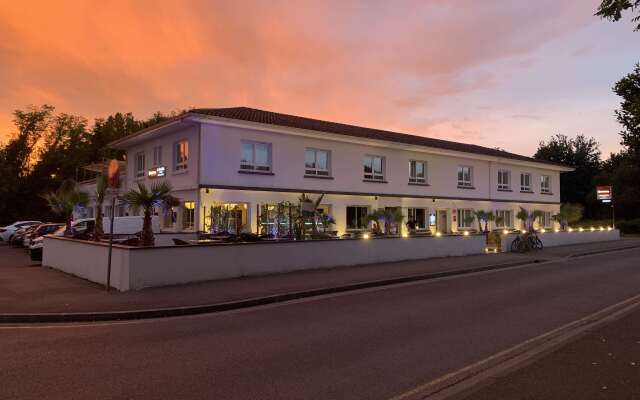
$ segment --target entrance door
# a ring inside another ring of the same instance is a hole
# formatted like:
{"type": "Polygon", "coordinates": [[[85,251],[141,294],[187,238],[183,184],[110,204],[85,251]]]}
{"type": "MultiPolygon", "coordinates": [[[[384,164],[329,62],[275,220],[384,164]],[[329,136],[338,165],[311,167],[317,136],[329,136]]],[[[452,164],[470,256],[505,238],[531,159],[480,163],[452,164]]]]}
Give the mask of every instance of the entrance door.
{"type": "Polygon", "coordinates": [[[447,233],[448,231],[448,224],[447,211],[445,210],[437,210],[437,222],[436,227],[438,232],[447,233]]]}

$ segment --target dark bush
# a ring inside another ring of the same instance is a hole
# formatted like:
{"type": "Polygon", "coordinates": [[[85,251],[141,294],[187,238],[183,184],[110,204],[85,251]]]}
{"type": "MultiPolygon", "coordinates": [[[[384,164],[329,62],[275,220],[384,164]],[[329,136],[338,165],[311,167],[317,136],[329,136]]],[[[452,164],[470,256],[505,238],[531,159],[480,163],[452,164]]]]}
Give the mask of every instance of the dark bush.
{"type": "Polygon", "coordinates": [[[616,223],[616,227],[624,234],[639,234],[640,232],[640,218],[636,219],[623,221],[620,221],[616,223]]]}

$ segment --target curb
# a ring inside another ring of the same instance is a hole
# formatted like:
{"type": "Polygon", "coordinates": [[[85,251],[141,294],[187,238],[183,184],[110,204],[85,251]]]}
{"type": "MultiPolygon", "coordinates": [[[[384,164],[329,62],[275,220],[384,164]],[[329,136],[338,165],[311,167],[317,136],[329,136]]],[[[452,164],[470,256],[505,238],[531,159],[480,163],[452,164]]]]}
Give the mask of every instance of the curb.
{"type": "Polygon", "coordinates": [[[640,308],[640,294],[627,299],[543,334],[523,342],[468,366],[442,376],[389,399],[394,400],[462,400],[467,398],[478,389],[505,375],[525,367],[555,350],[590,332],[622,318],[640,308]]]}
{"type": "Polygon", "coordinates": [[[573,258],[592,255],[607,253],[624,250],[634,249],[636,248],[640,248],[640,245],[630,245],[628,246],[623,246],[616,248],[597,250],[590,251],[586,252],[572,254],[567,257],[569,258],[573,258]]]}
{"type": "Polygon", "coordinates": [[[117,321],[160,318],[183,316],[230,311],[326,295],[413,282],[424,281],[488,271],[506,269],[531,264],[538,264],[548,260],[542,259],[531,260],[489,265],[464,269],[445,271],[372,281],[368,281],[333,287],[322,288],[278,294],[261,297],[204,305],[177,307],[171,308],[97,312],[59,313],[32,313],[22,314],[18,313],[0,314],[0,324],[19,323],[67,323],[117,321]]]}

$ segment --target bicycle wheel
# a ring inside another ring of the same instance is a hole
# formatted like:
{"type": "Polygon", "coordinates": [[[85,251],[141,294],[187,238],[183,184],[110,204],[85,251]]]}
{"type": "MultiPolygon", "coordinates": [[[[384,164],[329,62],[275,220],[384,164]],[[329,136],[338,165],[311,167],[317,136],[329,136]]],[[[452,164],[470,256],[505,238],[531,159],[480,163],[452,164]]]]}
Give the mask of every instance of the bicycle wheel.
{"type": "Polygon", "coordinates": [[[521,240],[519,235],[511,242],[510,249],[510,251],[513,252],[518,252],[520,251],[519,248],[521,240]]]}
{"type": "Polygon", "coordinates": [[[541,250],[543,249],[543,243],[537,235],[534,240],[535,242],[535,248],[541,250]]]}

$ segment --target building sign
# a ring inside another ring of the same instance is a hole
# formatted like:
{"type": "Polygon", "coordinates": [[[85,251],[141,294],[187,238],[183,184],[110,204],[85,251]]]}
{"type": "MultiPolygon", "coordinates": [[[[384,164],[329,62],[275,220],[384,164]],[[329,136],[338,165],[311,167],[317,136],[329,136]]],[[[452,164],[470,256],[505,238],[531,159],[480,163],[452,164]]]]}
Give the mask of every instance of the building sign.
{"type": "Polygon", "coordinates": [[[612,186],[597,186],[596,188],[597,200],[599,200],[603,202],[603,203],[607,203],[611,202],[612,198],[612,186]]]}
{"type": "Polygon", "coordinates": [[[148,171],[148,177],[152,178],[161,177],[165,177],[166,175],[166,168],[165,166],[161,166],[159,167],[153,168],[149,170],[148,171]]]}

